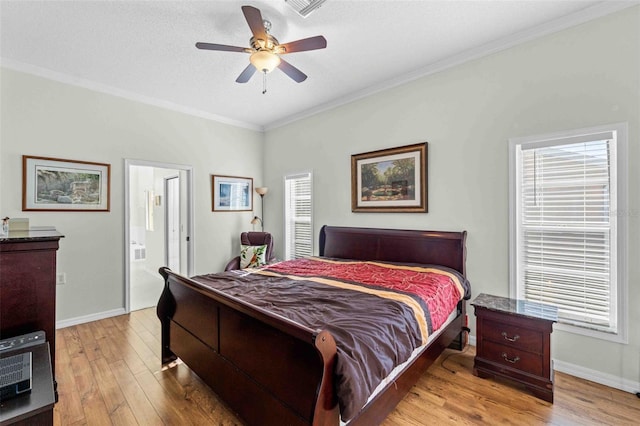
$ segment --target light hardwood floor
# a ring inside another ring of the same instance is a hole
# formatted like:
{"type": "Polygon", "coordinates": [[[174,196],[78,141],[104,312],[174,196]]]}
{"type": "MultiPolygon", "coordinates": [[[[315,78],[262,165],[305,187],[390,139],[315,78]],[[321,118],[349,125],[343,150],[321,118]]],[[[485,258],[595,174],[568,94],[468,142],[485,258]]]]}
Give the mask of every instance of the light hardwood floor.
{"type": "MultiPolygon", "coordinates": [[[[57,330],[56,364],[59,398],[54,410],[54,425],[235,425],[241,423],[203,382],[182,363],[163,369],[160,363],[160,327],[154,309],[145,309],[130,314],[57,330]]],[[[555,404],[549,404],[528,394],[520,388],[504,381],[480,379],[472,375],[474,348],[469,346],[464,352],[446,351],[428,371],[382,425],[510,424],[517,425],[638,425],[640,421],[640,400],[634,395],[559,373],[555,374],[555,404]]]]}

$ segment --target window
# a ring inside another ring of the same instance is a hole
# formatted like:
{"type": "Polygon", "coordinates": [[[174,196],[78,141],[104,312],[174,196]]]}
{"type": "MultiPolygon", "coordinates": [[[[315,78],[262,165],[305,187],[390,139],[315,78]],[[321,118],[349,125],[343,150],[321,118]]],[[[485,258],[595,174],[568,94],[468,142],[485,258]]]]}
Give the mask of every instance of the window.
{"type": "Polygon", "coordinates": [[[313,251],[312,198],[312,184],[311,173],[304,173],[285,176],[285,259],[289,260],[312,255],[313,251]]]}
{"type": "Polygon", "coordinates": [[[626,341],[626,225],[624,214],[626,210],[626,123],[555,134],[515,139],[510,140],[510,216],[511,294],[516,298],[556,305],[559,310],[559,328],[574,332],[621,342],[626,341]]]}

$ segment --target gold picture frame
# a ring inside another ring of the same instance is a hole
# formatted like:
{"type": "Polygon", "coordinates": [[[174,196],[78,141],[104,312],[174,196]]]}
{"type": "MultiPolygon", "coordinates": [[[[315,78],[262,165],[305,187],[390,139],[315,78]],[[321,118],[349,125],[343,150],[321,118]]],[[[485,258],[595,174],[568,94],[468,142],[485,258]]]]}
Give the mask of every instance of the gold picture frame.
{"type": "Polygon", "coordinates": [[[352,212],[395,212],[424,213],[428,212],[427,194],[427,141],[416,144],[351,155],[351,164],[352,208],[352,212]]]}
{"type": "Polygon", "coordinates": [[[22,196],[22,211],[110,211],[110,164],[45,157],[23,155],[22,196]]]}
{"type": "Polygon", "coordinates": [[[230,176],[212,175],[212,211],[253,211],[253,178],[240,177],[230,176]]]}

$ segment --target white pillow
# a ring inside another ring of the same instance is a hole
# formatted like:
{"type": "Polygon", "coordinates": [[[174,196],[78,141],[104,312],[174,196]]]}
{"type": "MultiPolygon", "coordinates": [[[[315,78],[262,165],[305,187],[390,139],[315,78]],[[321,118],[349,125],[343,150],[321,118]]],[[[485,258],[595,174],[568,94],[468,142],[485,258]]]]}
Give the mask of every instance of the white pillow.
{"type": "Polygon", "coordinates": [[[266,251],[267,247],[266,245],[254,246],[249,246],[241,245],[240,264],[241,269],[249,268],[253,268],[262,266],[266,264],[266,251]]]}

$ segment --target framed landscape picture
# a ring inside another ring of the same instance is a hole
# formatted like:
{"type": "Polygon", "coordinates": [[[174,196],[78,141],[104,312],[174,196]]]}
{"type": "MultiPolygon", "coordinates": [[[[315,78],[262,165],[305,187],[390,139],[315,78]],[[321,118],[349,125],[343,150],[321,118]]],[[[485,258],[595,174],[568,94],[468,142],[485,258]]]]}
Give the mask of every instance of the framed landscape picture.
{"type": "Polygon", "coordinates": [[[212,211],[252,211],[253,178],[212,175],[212,211]]]}
{"type": "Polygon", "coordinates": [[[27,156],[23,155],[22,211],[110,211],[110,164],[44,157],[27,156]]]}
{"type": "Polygon", "coordinates": [[[352,212],[415,212],[423,213],[427,212],[427,142],[364,153],[351,156],[352,212]]]}

